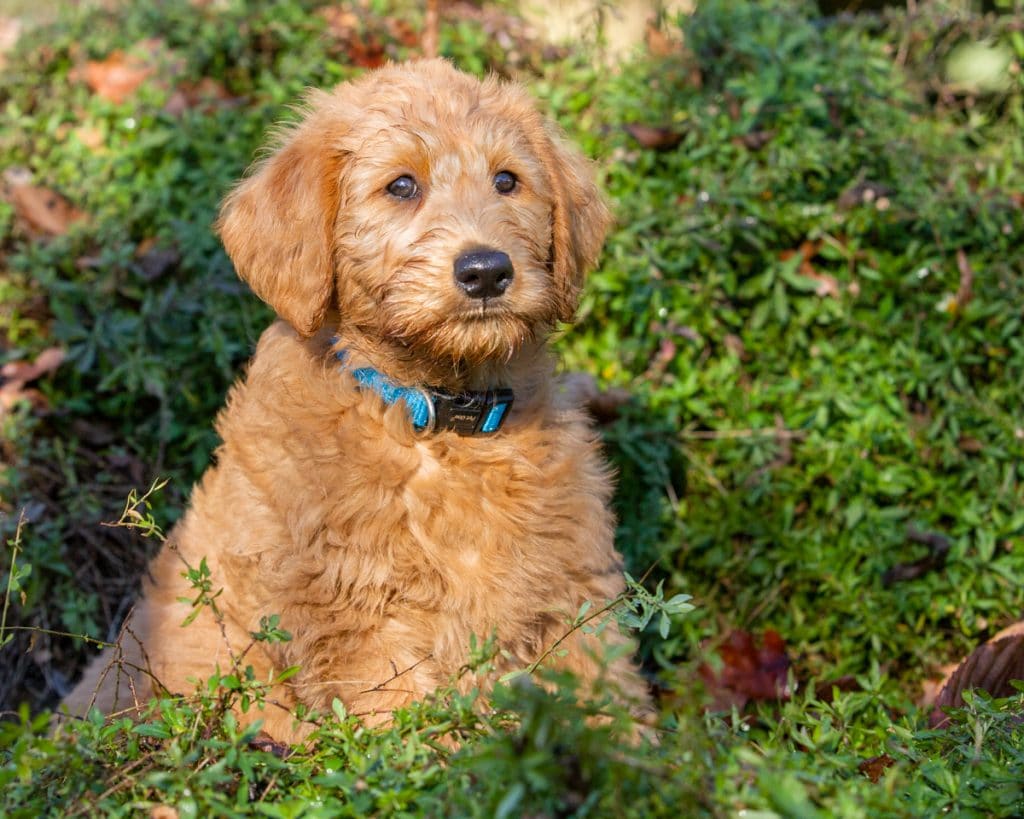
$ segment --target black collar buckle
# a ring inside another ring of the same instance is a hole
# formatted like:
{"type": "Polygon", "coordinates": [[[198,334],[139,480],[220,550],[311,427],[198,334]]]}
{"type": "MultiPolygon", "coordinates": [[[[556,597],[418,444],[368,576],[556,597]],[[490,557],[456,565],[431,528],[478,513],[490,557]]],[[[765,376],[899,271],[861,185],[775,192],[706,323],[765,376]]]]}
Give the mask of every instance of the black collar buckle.
{"type": "Polygon", "coordinates": [[[427,391],[432,400],[434,412],[433,430],[449,429],[462,436],[489,435],[500,430],[511,409],[514,397],[511,389],[501,388],[480,392],[467,392],[450,394],[434,389],[427,391]]]}

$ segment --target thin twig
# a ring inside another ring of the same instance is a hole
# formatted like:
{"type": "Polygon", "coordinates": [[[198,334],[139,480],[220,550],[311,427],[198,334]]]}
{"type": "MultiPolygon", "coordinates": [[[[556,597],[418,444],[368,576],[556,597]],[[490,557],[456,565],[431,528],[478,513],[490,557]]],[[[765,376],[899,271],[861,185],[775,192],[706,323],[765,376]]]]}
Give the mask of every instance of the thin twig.
{"type": "MultiPolygon", "coordinates": [[[[540,666],[562,643],[588,623],[620,605],[625,600],[629,593],[627,591],[620,594],[601,609],[579,621],[573,623],[569,630],[561,636],[533,663],[527,668],[527,673],[533,674],[540,666]]],[[[641,584],[646,580],[657,564],[655,563],[650,565],[637,583],[641,584]]]]}
{"type": "Polygon", "coordinates": [[[24,508],[20,512],[14,538],[12,542],[12,553],[8,579],[4,599],[2,614],[0,617],[0,641],[7,632],[6,626],[11,594],[13,586],[17,557],[21,542],[21,538],[22,530],[26,520],[24,508]]]}

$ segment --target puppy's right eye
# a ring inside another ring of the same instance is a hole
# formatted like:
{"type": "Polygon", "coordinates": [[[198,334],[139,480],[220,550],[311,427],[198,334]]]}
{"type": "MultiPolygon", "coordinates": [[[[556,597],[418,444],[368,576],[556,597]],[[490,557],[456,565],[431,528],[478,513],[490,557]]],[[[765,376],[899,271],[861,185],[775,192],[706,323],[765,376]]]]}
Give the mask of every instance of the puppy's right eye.
{"type": "Polygon", "coordinates": [[[392,181],[386,188],[387,192],[393,196],[400,199],[410,199],[414,197],[418,194],[419,190],[417,183],[411,176],[403,175],[392,181]]]}

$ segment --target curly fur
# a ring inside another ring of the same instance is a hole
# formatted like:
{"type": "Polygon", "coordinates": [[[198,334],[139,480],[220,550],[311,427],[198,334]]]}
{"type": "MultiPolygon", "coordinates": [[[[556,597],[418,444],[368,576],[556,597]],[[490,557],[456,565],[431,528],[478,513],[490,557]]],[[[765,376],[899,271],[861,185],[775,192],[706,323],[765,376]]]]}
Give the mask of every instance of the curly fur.
{"type": "MultiPolygon", "coordinates": [[[[370,722],[460,676],[471,637],[495,635],[502,652],[497,673],[533,662],[567,631],[567,622],[587,599],[599,605],[622,592],[621,561],[613,546],[610,476],[594,434],[577,408],[560,406],[551,387],[553,367],[545,342],[557,322],[571,319],[584,273],[595,263],[610,219],[586,164],[539,114],[522,88],[492,78],[480,81],[438,60],[386,67],[328,92],[314,91],[307,98],[303,118],[227,197],[217,227],[238,272],[282,318],[263,333],[245,378],[233,387],[216,426],[224,444],[193,495],[189,510],[153,563],[119,647],[96,659],[65,703],[79,715],[93,703],[107,712],[134,707],[157,688],[185,694],[247,649],[263,615],[277,613],[292,641],[250,646],[244,660],[261,679],[296,664],[299,674],[270,692],[275,708],[253,713],[277,739],[295,740],[305,732],[288,711],[298,703],[322,710],[336,697],[370,722]],[[401,404],[387,408],[373,391],[361,389],[333,355],[344,347],[353,365],[371,365],[398,383],[468,390],[511,385],[517,398],[503,430],[492,437],[414,434],[401,404]],[[471,299],[455,285],[451,269],[459,253],[483,247],[504,251],[515,266],[513,283],[500,298],[471,299]],[[183,630],[191,590],[181,572],[205,559],[212,573],[220,619],[208,611],[183,630]],[[386,186],[401,174],[415,177],[422,192],[413,202],[390,196],[386,186]],[[501,170],[519,179],[512,195],[496,193],[492,179],[501,170]]],[[[626,640],[610,627],[601,636],[572,633],[558,662],[591,683],[601,676],[638,704],[646,698],[643,682],[621,650],[603,662],[603,644],[626,640]]],[[[461,687],[488,683],[463,673],[461,687]]]]}

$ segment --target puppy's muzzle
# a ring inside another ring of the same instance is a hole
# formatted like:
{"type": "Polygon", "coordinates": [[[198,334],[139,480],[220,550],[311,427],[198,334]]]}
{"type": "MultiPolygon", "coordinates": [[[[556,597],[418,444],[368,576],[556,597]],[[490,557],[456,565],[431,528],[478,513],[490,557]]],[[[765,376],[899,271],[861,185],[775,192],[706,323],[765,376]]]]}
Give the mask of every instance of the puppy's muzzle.
{"type": "Polygon", "coordinates": [[[499,297],[504,293],[512,282],[514,277],[514,270],[509,256],[503,252],[491,250],[476,250],[461,254],[454,262],[454,278],[458,287],[470,297],[476,299],[483,299],[499,297]]]}

